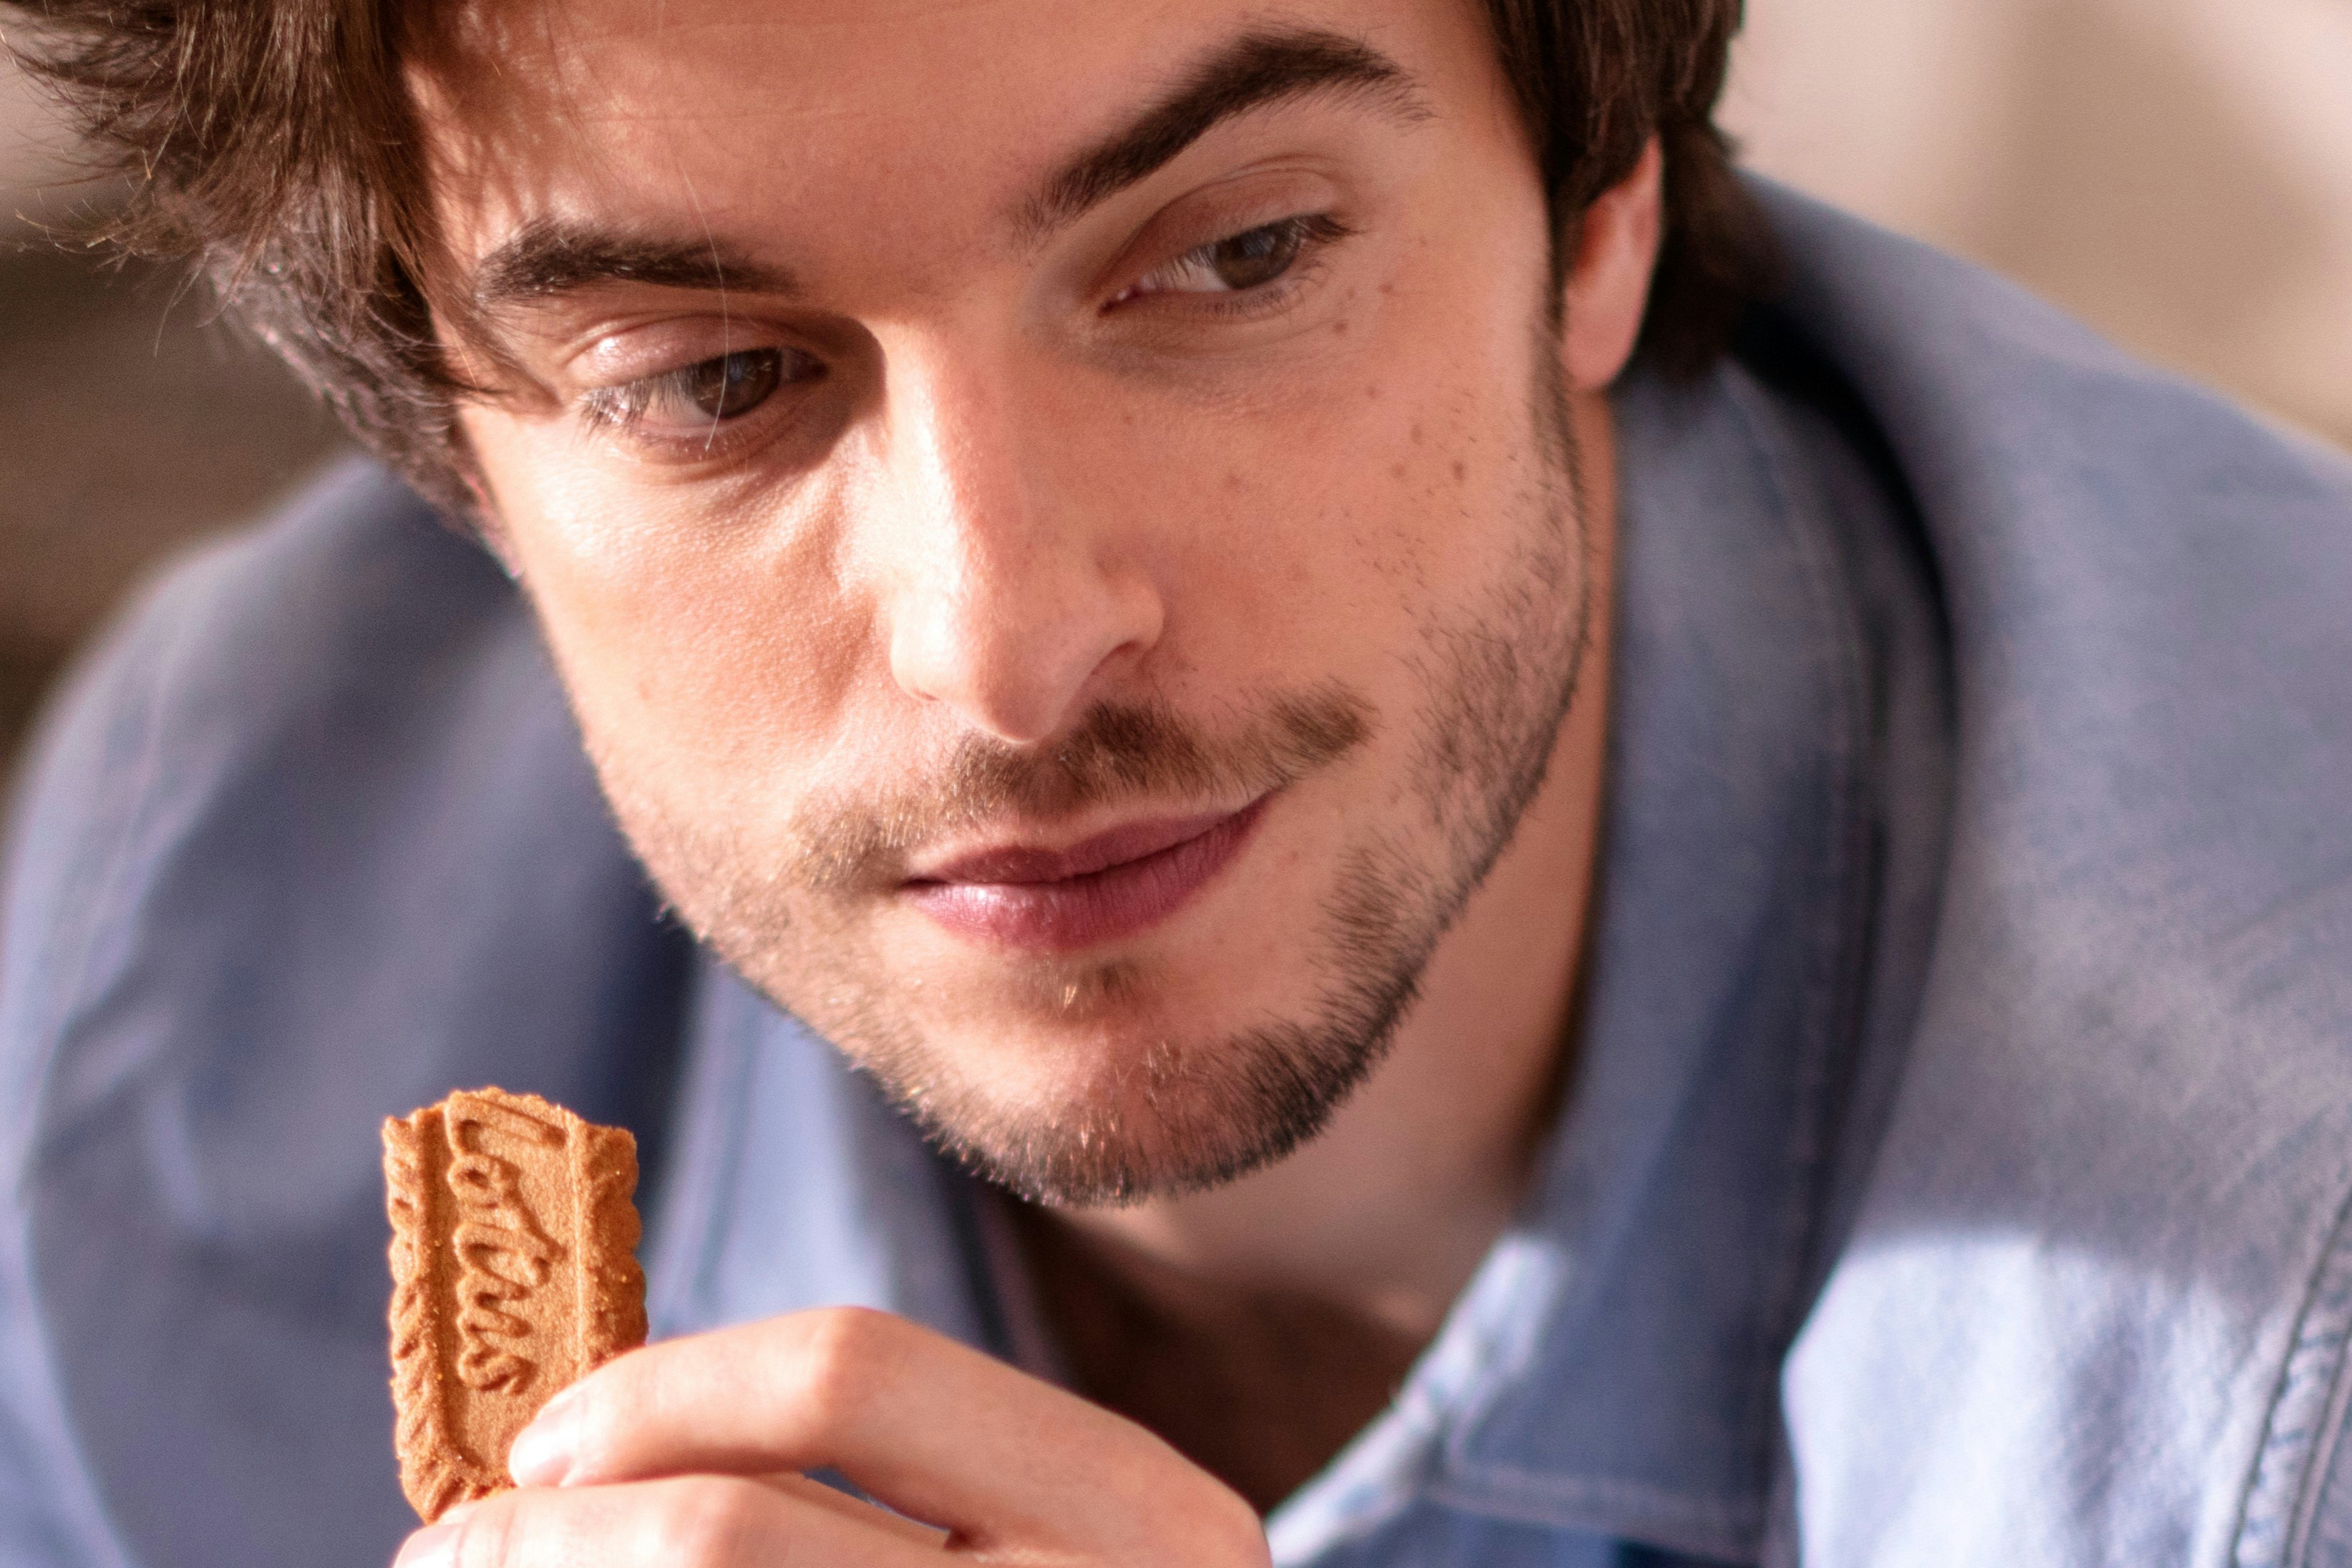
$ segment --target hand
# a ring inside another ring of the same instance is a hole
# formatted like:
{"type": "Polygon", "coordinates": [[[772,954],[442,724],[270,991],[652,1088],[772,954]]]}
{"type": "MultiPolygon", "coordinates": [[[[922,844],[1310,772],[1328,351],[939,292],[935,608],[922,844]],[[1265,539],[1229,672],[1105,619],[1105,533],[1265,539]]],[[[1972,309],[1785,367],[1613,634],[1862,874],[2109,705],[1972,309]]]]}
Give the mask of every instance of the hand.
{"type": "Polygon", "coordinates": [[[509,1465],[521,1489],[454,1511],[405,1543],[394,1568],[928,1568],[951,1557],[1024,1565],[1267,1568],[1267,1549],[1256,1514],[1241,1498],[1139,1426],[909,1322],[877,1312],[835,1308],[652,1345],[612,1362],[558,1396],[515,1441],[509,1465]],[[835,1469],[897,1514],[804,1479],[797,1471],[835,1469]]]}

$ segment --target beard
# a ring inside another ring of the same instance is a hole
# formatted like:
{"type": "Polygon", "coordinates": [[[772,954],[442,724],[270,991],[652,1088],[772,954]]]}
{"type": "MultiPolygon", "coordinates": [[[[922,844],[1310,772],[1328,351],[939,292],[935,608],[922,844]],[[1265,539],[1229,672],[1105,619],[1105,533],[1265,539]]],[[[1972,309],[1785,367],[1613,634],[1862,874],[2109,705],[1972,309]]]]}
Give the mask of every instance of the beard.
{"type": "MultiPolygon", "coordinates": [[[[1095,705],[1066,736],[1035,748],[967,735],[919,781],[887,791],[814,794],[794,811],[782,852],[755,856],[714,812],[693,818],[641,785],[625,758],[590,738],[590,750],[621,826],[681,919],[753,985],[826,1036],[944,1151],[972,1171],[1032,1200],[1067,1207],[1129,1204],[1213,1187],[1280,1160],[1315,1135],[1379,1063],[1416,998],[1432,953],[1505,851],[1543,782],[1559,729],[1580,685],[1593,592],[1576,444],[1555,350],[1540,346],[1528,406],[1527,462],[1496,570],[1461,600],[1417,613],[1408,768],[1411,826],[1355,831],[1298,957],[1312,998],[1299,1014],[1219,1033],[1138,1035],[1094,1061],[1076,1087],[1011,1083],[920,1027],[911,998],[921,979],[895,981],[859,939],[856,915],[900,884],[910,852],[950,831],[1016,816],[1042,823],[1119,801],[1257,798],[1329,768],[1360,749],[1384,724],[1366,697],[1340,683],[1258,695],[1243,722],[1213,734],[1159,699],[1095,705]]],[[[1025,961],[1014,977],[1033,1012],[1066,1021],[1112,1017],[1150,983],[1133,960],[1025,961]]]]}

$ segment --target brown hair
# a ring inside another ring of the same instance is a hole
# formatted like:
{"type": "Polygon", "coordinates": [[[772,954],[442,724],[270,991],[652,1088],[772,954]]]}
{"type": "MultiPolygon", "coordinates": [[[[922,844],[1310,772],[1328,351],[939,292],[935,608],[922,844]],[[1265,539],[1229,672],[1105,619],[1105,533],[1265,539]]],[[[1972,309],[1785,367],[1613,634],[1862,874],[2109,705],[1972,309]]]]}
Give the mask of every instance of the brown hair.
{"type": "MultiPolygon", "coordinates": [[[[130,199],[100,236],[134,253],[194,261],[241,317],[329,402],[354,434],[448,510],[470,510],[452,412],[465,391],[437,343],[423,279],[431,247],[423,152],[401,68],[404,27],[424,26],[435,7],[384,0],[0,0],[34,19],[33,41],[10,41],[18,59],[58,92],[100,157],[132,179],[130,199]]],[[[1741,307],[1766,285],[1770,241],[1712,120],[1743,0],[1485,0],[1504,68],[1534,131],[1557,230],[1565,235],[1591,201],[1630,172],[1653,134],[1665,152],[1666,230],[1643,349],[1669,372],[1694,372],[1715,358],[1741,307]]]]}

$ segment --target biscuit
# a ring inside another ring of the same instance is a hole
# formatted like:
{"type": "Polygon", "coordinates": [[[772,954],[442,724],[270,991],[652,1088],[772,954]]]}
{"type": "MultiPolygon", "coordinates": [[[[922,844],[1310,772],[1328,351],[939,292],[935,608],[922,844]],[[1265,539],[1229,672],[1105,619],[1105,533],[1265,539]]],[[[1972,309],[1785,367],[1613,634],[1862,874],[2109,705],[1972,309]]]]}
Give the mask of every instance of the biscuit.
{"type": "Polygon", "coordinates": [[[462,1093],[383,1125],[394,1288],[390,1318],[396,1448],[404,1492],[425,1521],[511,1486],[505,1461],[513,1438],[556,1391],[646,1337],[643,1274],[633,1253],[642,1229],[632,1198],[638,1175],[634,1137],[626,1131],[597,1126],[543,1099],[491,1089],[462,1093]]]}

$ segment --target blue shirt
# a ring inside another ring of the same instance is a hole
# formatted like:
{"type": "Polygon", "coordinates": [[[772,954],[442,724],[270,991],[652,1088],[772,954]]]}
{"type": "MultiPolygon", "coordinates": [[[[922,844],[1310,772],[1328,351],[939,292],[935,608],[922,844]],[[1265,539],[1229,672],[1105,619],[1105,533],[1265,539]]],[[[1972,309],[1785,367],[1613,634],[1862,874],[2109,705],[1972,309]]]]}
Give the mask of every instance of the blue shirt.
{"type": "MultiPolygon", "coordinates": [[[[1355,1564],[2352,1564],[2352,477],[2341,465],[2126,360],[1981,274],[1775,193],[1791,286],[1716,373],[1685,388],[1636,377],[1617,397],[1624,490],[1605,840],[1578,1070],[1533,1189],[1389,1410],[1268,1521],[1280,1563],[1355,1564]]],[[[390,1452],[377,1119],[485,1082],[548,1094],[645,1140],[651,1312],[664,1334],[830,1301],[887,1306],[1020,1360],[1045,1354],[982,1189],[933,1155],[826,1046],[732,978],[667,922],[605,817],[528,612],[486,559],[375,470],[333,474],[273,524],[181,565],[110,636],[52,715],[19,802],[0,953],[0,1552],[8,1565],[279,1568],[382,1561],[408,1525],[390,1452]]]]}

